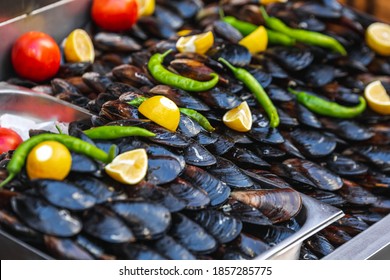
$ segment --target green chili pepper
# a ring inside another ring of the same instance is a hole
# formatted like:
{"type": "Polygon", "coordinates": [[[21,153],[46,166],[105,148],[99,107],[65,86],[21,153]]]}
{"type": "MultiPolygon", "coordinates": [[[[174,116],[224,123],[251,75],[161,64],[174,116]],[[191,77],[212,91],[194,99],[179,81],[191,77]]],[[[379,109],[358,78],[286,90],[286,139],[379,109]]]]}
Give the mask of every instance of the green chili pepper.
{"type": "Polygon", "coordinates": [[[60,134],[50,134],[46,133],[31,137],[30,139],[22,143],[16,150],[13,155],[11,160],[7,165],[8,177],[0,184],[0,188],[10,182],[22,169],[24,165],[28,155],[33,148],[38,144],[44,141],[48,141],[50,140],[59,142],[66,146],[69,150],[86,155],[97,160],[107,163],[111,162],[113,158],[112,153],[108,154],[102,150],[91,144],[78,138],[72,136],[60,134]]]}
{"type": "MultiPolygon", "coordinates": [[[[180,112],[191,118],[193,120],[197,122],[205,129],[210,132],[211,132],[215,130],[215,128],[211,126],[210,122],[200,113],[195,110],[186,108],[179,108],[180,112]]],[[[142,103],[143,102],[149,98],[143,97],[138,97],[128,102],[126,102],[130,105],[137,107],[139,107],[142,103]]]]}
{"type": "Polygon", "coordinates": [[[210,123],[207,118],[200,113],[195,110],[186,108],[179,108],[180,112],[184,114],[193,120],[197,122],[205,129],[210,132],[214,131],[215,129],[210,123]]]}
{"type": "Polygon", "coordinates": [[[202,82],[178,75],[167,70],[162,64],[164,59],[172,50],[169,50],[163,54],[155,53],[150,59],[148,63],[148,68],[150,72],[155,79],[161,83],[178,88],[183,90],[190,91],[200,92],[209,90],[215,86],[219,82],[219,77],[216,73],[212,73],[209,75],[213,78],[208,81],[202,82]]]}
{"type": "MultiPolygon", "coordinates": [[[[247,36],[258,28],[258,26],[254,24],[236,19],[236,18],[231,16],[227,16],[222,18],[223,21],[229,24],[238,30],[243,36],[247,36]]],[[[279,32],[268,29],[266,29],[268,37],[268,42],[269,44],[278,45],[291,46],[295,45],[296,41],[294,38],[289,37],[289,36],[279,32]]]]}
{"type": "Polygon", "coordinates": [[[301,42],[312,45],[328,48],[345,56],[347,53],[344,47],[335,39],[329,36],[316,32],[299,29],[289,28],[284,22],[279,19],[275,17],[270,17],[265,10],[264,7],[260,7],[261,11],[267,27],[275,31],[282,33],[291,37],[301,42]]]}
{"type": "Polygon", "coordinates": [[[290,92],[296,96],[298,102],[305,106],[310,110],[318,114],[338,118],[353,118],[363,113],[366,108],[366,102],[363,97],[359,97],[360,102],[358,106],[352,107],[348,107],[340,105],[337,103],[328,101],[303,91],[299,92],[289,88],[289,92],[290,92]]]}
{"type": "Polygon", "coordinates": [[[126,103],[128,104],[135,107],[139,107],[142,103],[148,99],[147,97],[137,97],[132,100],[126,103]]]}
{"type": "Polygon", "coordinates": [[[109,140],[115,139],[123,137],[138,136],[148,137],[152,137],[156,136],[156,135],[148,130],[139,127],[123,126],[100,126],[102,127],[97,127],[93,128],[83,131],[85,135],[92,139],[96,139],[109,140]]]}
{"type": "Polygon", "coordinates": [[[277,127],[280,121],[278,113],[276,108],[265,91],[261,85],[246,69],[240,68],[235,67],[223,58],[219,58],[218,60],[229,68],[237,79],[244,83],[246,87],[250,90],[257,100],[262,106],[266,112],[270,120],[270,127],[277,127]]]}

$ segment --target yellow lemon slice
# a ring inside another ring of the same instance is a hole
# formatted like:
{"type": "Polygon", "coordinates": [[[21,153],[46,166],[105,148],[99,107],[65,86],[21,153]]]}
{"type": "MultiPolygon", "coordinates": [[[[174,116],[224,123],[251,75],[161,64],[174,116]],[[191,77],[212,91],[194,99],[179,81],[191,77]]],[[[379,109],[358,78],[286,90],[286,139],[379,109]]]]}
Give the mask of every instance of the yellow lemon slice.
{"type": "Polygon", "coordinates": [[[225,125],[234,130],[241,132],[246,132],[250,130],[252,126],[252,116],[251,111],[246,101],[245,101],[235,108],[232,109],[225,113],[223,117],[223,121],[225,125]]]}
{"type": "Polygon", "coordinates": [[[70,33],[66,39],[64,47],[64,51],[65,57],[68,62],[93,62],[95,57],[95,53],[93,44],[88,34],[85,30],[81,29],[76,29],[70,33]]]}
{"type": "Polygon", "coordinates": [[[380,81],[375,81],[366,86],[364,94],[368,104],[371,109],[376,112],[380,114],[389,115],[390,113],[390,97],[387,93],[385,89],[380,81]]]}
{"type": "Polygon", "coordinates": [[[383,23],[377,22],[372,24],[367,28],[366,33],[366,42],[369,47],[377,53],[384,56],[389,56],[390,54],[390,25],[383,23]]]}
{"type": "Polygon", "coordinates": [[[141,16],[149,16],[153,14],[155,9],[155,0],[137,0],[138,8],[138,15],[141,16]]]}
{"type": "Polygon", "coordinates": [[[142,103],[138,108],[139,112],[147,118],[158,124],[163,127],[171,131],[176,131],[180,121],[180,113],[179,109],[175,103],[171,100],[164,96],[153,96],[142,103]]]}
{"type": "Polygon", "coordinates": [[[271,4],[274,3],[285,3],[289,0],[261,0],[260,3],[260,4],[265,5],[271,4]]]}
{"type": "Polygon", "coordinates": [[[67,176],[70,171],[72,163],[72,158],[70,153],[68,149],[62,144],[58,142],[54,141],[44,141],[37,145],[32,149],[28,155],[26,163],[26,169],[29,179],[46,179],[63,180],[67,176]]]}
{"type": "Polygon", "coordinates": [[[125,152],[117,156],[110,164],[106,165],[105,170],[108,175],[115,180],[124,184],[134,185],[138,183],[146,176],[148,165],[148,159],[147,154],[145,149],[138,149],[126,152],[125,152]]]}
{"type": "Polygon", "coordinates": [[[258,28],[248,35],[239,41],[239,44],[245,47],[253,54],[264,51],[266,50],[268,43],[268,35],[266,30],[263,25],[258,27],[258,28]]]}
{"type": "Polygon", "coordinates": [[[176,44],[176,47],[179,52],[192,52],[200,54],[204,54],[213,46],[214,42],[214,37],[213,33],[210,31],[208,32],[196,35],[188,36],[179,38],[179,39],[176,44]]]}

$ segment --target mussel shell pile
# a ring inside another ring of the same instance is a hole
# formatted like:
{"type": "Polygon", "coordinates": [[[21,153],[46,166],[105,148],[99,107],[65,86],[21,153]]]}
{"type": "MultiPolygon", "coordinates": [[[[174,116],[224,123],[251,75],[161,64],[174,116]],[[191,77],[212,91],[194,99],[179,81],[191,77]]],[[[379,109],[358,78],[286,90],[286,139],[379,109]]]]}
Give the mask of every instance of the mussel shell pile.
{"type": "MultiPolygon", "coordinates": [[[[265,52],[252,55],[246,48],[237,44],[242,37],[238,31],[220,20],[220,8],[226,14],[258,25],[265,24],[259,9],[259,1],[158,0],[154,16],[141,18],[130,31],[116,34],[100,30],[91,23],[86,28],[92,36],[97,56],[93,63],[64,63],[55,78],[46,83],[39,84],[13,77],[8,82],[46,93],[87,109],[94,115],[91,119],[70,123],[70,134],[90,142],[107,151],[113,142],[118,148],[117,154],[137,148],[145,148],[148,155],[148,171],[144,181],[134,186],[124,186],[105,175],[102,164],[74,152],[72,170],[65,181],[43,180],[30,181],[24,171],[0,192],[0,228],[57,258],[64,259],[252,259],[293,234],[303,225],[296,217],[302,209],[301,192],[323,202],[342,209],[347,215],[304,242],[301,252],[301,259],[320,259],[390,213],[390,116],[379,115],[368,109],[360,116],[349,121],[317,115],[298,103],[287,87],[293,85],[344,105],[357,105],[367,83],[379,79],[390,89],[390,59],[378,56],[364,44],[364,32],[372,19],[341,5],[336,1],[292,1],[267,5],[267,13],[281,19],[291,27],[318,31],[336,38],[346,48],[348,55],[342,56],[319,47],[298,43],[294,46],[269,46],[265,52]],[[206,55],[173,52],[163,61],[167,68],[182,75],[200,80],[207,80],[213,71],[221,76],[218,86],[207,92],[191,93],[157,83],[145,67],[152,54],[176,48],[177,30],[188,29],[194,34],[211,30],[216,41],[206,55]],[[136,108],[126,104],[137,96],[166,95],[179,106],[196,110],[205,115],[216,129],[212,134],[182,114],[178,132],[171,132],[145,119],[136,108]],[[248,90],[216,60],[221,56],[236,66],[249,70],[263,86],[278,109],[281,123],[278,128],[271,128],[266,114],[248,90]],[[137,125],[156,133],[156,137],[148,139],[132,137],[109,141],[93,141],[81,132],[90,127],[103,125],[137,125]],[[242,133],[231,130],[222,123],[222,115],[239,104],[247,100],[252,112],[253,124],[250,132],[242,133]]],[[[1,155],[0,178],[6,177],[5,167],[12,154],[1,155]]]]}

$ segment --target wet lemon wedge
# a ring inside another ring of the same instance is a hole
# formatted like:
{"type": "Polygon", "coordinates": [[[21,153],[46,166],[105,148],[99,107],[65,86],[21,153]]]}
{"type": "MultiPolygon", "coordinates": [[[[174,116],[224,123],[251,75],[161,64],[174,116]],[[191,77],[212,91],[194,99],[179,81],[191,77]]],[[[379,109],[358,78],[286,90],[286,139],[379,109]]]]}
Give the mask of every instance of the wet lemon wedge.
{"type": "Polygon", "coordinates": [[[70,153],[68,149],[62,144],[58,142],[54,141],[44,141],[37,145],[32,149],[28,155],[26,163],[26,168],[27,174],[30,179],[46,179],[63,180],[69,173],[71,168],[72,162],[72,158],[70,153]]]}
{"type": "Polygon", "coordinates": [[[66,39],[64,47],[64,51],[65,57],[68,62],[93,62],[95,57],[95,53],[93,44],[88,34],[85,30],[81,29],[76,29],[70,33],[66,39]]]}
{"type": "Polygon", "coordinates": [[[204,54],[213,46],[214,42],[214,37],[213,33],[210,31],[208,32],[196,35],[188,36],[179,38],[179,39],[176,44],[176,47],[179,52],[192,52],[200,54],[204,54]]]}
{"type": "Polygon", "coordinates": [[[225,113],[223,117],[223,121],[225,125],[234,130],[241,132],[246,132],[250,130],[252,126],[252,116],[251,111],[246,101],[245,101],[235,108],[232,109],[225,113]]]}
{"type": "Polygon", "coordinates": [[[380,81],[375,81],[366,86],[364,94],[368,104],[371,109],[376,112],[381,114],[388,115],[390,114],[390,97],[388,94],[380,81]]]}
{"type": "Polygon", "coordinates": [[[372,24],[367,28],[366,33],[366,42],[369,47],[377,53],[384,56],[390,56],[390,25],[383,23],[377,22],[372,24]]]}
{"type": "Polygon", "coordinates": [[[260,3],[260,4],[265,5],[271,4],[274,3],[285,3],[289,0],[261,0],[260,3]]]}
{"type": "Polygon", "coordinates": [[[266,30],[264,26],[259,26],[258,28],[248,35],[241,40],[240,39],[239,44],[245,47],[253,54],[264,51],[266,50],[268,43],[268,35],[266,30]]]}
{"type": "Polygon", "coordinates": [[[171,100],[164,96],[153,96],[142,103],[138,108],[139,112],[147,118],[158,124],[163,127],[171,131],[176,131],[180,121],[180,113],[179,109],[175,103],[171,100]]]}
{"type": "Polygon", "coordinates": [[[114,159],[110,164],[106,165],[105,170],[108,175],[115,180],[124,184],[134,185],[138,183],[146,176],[148,165],[148,159],[147,154],[145,149],[136,149],[121,154],[114,158],[114,159]]]}
{"type": "Polygon", "coordinates": [[[141,16],[149,16],[153,14],[155,9],[155,0],[137,0],[138,8],[138,15],[141,16]]]}

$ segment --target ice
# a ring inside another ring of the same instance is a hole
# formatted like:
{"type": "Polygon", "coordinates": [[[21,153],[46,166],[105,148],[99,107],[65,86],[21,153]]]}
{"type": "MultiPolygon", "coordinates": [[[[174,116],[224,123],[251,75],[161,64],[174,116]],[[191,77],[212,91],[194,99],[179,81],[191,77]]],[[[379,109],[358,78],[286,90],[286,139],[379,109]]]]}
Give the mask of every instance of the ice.
{"type": "Polygon", "coordinates": [[[58,133],[58,129],[56,128],[56,124],[60,128],[63,133],[68,134],[68,124],[62,123],[55,121],[35,121],[30,118],[11,114],[4,114],[0,116],[0,127],[9,128],[13,130],[19,134],[23,140],[29,139],[29,130],[34,129],[44,130],[56,133],[58,133]]]}

